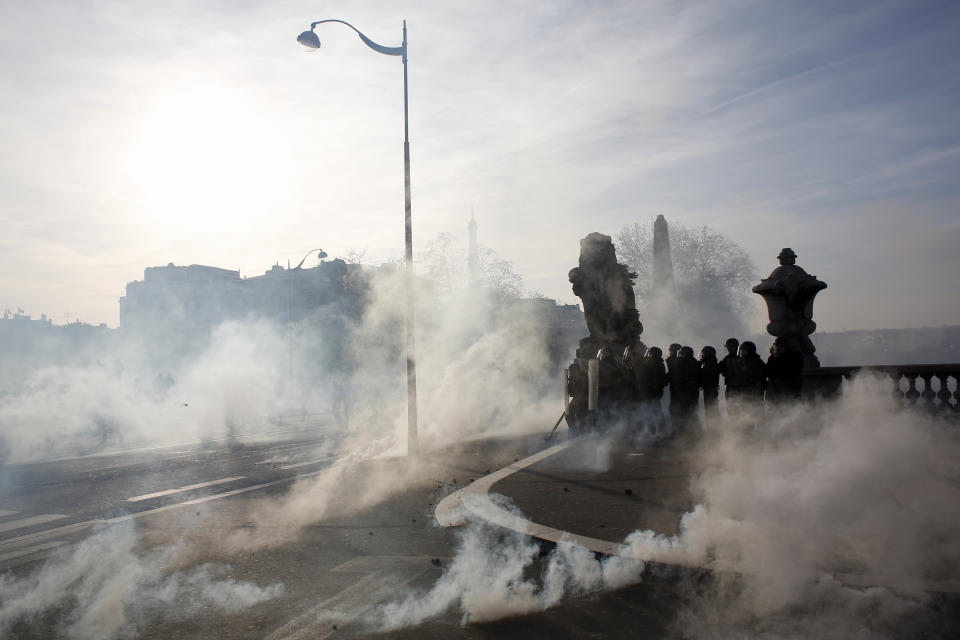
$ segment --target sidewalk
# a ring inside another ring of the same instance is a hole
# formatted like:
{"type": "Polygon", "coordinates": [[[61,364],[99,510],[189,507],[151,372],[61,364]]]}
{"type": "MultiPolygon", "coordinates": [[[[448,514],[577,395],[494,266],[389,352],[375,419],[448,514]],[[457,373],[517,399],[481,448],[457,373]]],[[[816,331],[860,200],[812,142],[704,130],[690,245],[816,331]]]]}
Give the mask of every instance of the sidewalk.
{"type": "Polygon", "coordinates": [[[679,547],[665,547],[651,553],[623,543],[635,531],[649,531],[669,537],[678,533],[682,517],[694,507],[691,485],[690,441],[671,439],[647,446],[637,446],[626,440],[585,435],[563,440],[480,478],[444,498],[436,507],[435,519],[442,527],[460,526],[471,520],[483,521],[530,536],[548,543],[571,543],[601,555],[613,555],[699,569],[699,561],[679,547]]]}
{"type": "Polygon", "coordinates": [[[564,532],[617,543],[636,530],[649,530],[670,536],[677,533],[682,515],[693,507],[693,502],[689,489],[689,468],[683,447],[673,442],[644,447],[618,446],[605,450],[609,445],[592,438],[582,437],[573,440],[569,447],[529,467],[520,470],[493,484],[491,491],[508,497],[529,520],[564,532]]]}

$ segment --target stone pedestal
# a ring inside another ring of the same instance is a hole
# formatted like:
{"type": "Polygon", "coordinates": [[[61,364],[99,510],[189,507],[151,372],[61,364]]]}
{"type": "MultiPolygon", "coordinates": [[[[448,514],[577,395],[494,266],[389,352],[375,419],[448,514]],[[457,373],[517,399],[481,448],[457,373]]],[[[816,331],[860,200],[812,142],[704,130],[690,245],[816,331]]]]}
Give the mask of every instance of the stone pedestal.
{"type": "MultiPolygon", "coordinates": [[[[629,389],[618,388],[627,385],[627,376],[610,375],[612,370],[621,368],[620,360],[625,348],[637,344],[643,329],[636,306],[633,285],[636,274],[631,273],[626,266],[617,262],[615,249],[610,236],[598,233],[591,233],[581,240],[578,266],[570,270],[569,277],[575,295],[581,299],[589,335],[580,340],[575,356],[576,373],[580,375],[596,364],[599,350],[609,349],[610,358],[600,384],[603,389],[599,401],[602,405],[627,395],[629,389]]],[[[571,406],[586,410],[589,403],[587,385],[570,385],[571,406]]],[[[577,411],[568,412],[568,422],[574,427],[577,411]]]]}
{"type": "Polygon", "coordinates": [[[815,348],[809,337],[815,330],[816,325],[813,321],[813,302],[816,295],[828,285],[795,264],[797,255],[789,248],[784,248],[778,256],[781,265],[757,285],[753,287],[752,291],[762,296],[767,306],[770,322],[767,326],[768,333],[785,341],[788,350],[801,352],[805,368],[815,368],[821,366],[815,355],[815,348]]]}

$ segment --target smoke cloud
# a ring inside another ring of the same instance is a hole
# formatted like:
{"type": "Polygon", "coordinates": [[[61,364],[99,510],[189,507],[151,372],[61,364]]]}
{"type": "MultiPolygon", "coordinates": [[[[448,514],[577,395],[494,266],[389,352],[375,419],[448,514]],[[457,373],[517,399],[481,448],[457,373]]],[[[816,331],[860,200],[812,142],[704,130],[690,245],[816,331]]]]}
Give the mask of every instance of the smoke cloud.
{"type": "Polygon", "coordinates": [[[765,421],[751,415],[704,435],[692,455],[691,482],[697,505],[684,515],[677,534],[638,530],[624,539],[624,557],[596,561],[590,552],[560,544],[548,557],[539,576],[528,575],[539,549],[529,538],[473,523],[460,534],[457,555],[432,590],[384,607],[375,622],[386,629],[415,624],[456,608],[464,624],[545,609],[572,595],[640,581],[646,561],[710,570],[709,580],[700,575],[677,586],[687,597],[675,620],[679,637],[917,637],[951,637],[950,626],[930,591],[957,582],[956,567],[960,566],[960,485],[955,424],[898,406],[889,393],[889,381],[865,376],[850,383],[837,403],[792,407],[765,421]]]}
{"type": "MultiPolygon", "coordinates": [[[[407,302],[403,272],[387,268],[371,273],[362,317],[330,319],[330,308],[286,326],[267,320],[247,319],[220,324],[207,337],[171,342],[171,351],[123,334],[91,357],[53,362],[28,370],[0,396],[0,458],[9,473],[18,462],[97,453],[137,446],[178,444],[223,438],[256,437],[306,415],[323,434],[322,453],[336,457],[329,467],[294,481],[284,494],[251,498],[242,517],[245,525],[226,537],[210,528],[182,532],[175,546],[152,549],[132,526],[110,527],[95,534],[69,552],[60,553],[26,579],[2,578],[0,632],[49,611],[65,611],[63,635],[80,639],[124,637],[150,616],[192,612],[199,602],[230,611],[279,595],[283,585],[259,586],[231,581],[221,566],[206,566],[171,572],[172,566],[197,561],[217,535],[216,548],[227,552],[279,546],[297,538],[303,528],[320,520],[370,507],[406,489],[434,485],[438,466],[428,459],[412,464],[395,456],[406,453],[406,387],[403,330],[407,302]],[[340,333],[322,331],[323,325],[338,324],[340,333]]],[[[560,408],[559,369],[561,362],[548,352],[544,316],[496,295],[466,295],[441,306],[426,283],[417,282],[417,343],[421,448],[426,450],[490,436],[546,431],[545,407],[560,408]]]]}
{"type": "Polygon", "coordinates": [[[136,530],[132,521],[104,527],[70,550],[57,552],[31,575],[21,579],[0,575],[0,636],[8,633],[15,624],[53,610],[60,610],[58,635],[81,640],[109,640],[113,638],[135,636],[138,625],[153,617],[186,618],[199,613],[206,606],[213,606],[230,614],[279,596],[283,591],[283,584],[276,583],[263,587],[229,578],[229,566],[205,564],[191,569],[170,571],[176,549],[172,547],[143,552],[137,550],[136,530]]]}
{"type": "MultiPolygon", "coordinates": [[[[384,631],[417,624],[439,616],[452,609],[460,611],[462,624],[476,623],[543,610],[556,605],[565,597],[605,589],[615,589],[639,580],[644,567],[643,561],[613,557],[597,560],[591,551],[562,542],[548,555],[542,573],[542,581],[528,575],[540,555],[540,546],[526,536],[479,522],[473,522],[459,532],[456,555],[444,574],[427,593],[410,595],[406,599],[383,606],[371,615],[368,621],[384,631]]],[[[501,504],[506,507],[503,497],[499,497],[501,504]]]]}

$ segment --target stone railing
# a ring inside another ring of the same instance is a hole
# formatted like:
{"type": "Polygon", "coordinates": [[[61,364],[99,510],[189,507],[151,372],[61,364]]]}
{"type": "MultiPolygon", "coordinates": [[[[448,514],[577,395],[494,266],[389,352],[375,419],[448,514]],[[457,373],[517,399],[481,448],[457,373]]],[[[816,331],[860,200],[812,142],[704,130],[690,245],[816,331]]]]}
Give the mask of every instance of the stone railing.
{"type": "Polygon", "coordinates": [[[960,412],[960,363],[953,364],[857,366],[840,366],[805,369],[803,373],[805,395],[813,397],[830,397],[842,393],[843,381],[861,373],[873,373],[888,376],[891,380],[891,392],[894,397],[902,401],[905,406],[913,406],[934,412],[945,411],[960,412]]]}

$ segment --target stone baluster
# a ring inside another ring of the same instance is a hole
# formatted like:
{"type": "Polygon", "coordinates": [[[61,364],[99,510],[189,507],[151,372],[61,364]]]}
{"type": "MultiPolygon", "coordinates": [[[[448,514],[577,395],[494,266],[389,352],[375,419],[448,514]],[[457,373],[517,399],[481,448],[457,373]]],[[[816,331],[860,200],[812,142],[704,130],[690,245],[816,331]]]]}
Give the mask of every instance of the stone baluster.
{"type": "Polygon", "coordinates": [[[917,388],[917,374],[907,374],[906,376],[908,383],[908,388],[905,394],[905,398],[908,405],[913,405],[920,396],[921,395],[917,388]]]}
{"type": "Polygon", "coordinates": [[[891,395],[895,401],[902,404],[905,398],[903,386],[903,376],[898,372],[890,375],[894,383],[891,395]]]}
{"type": "Polygon", "coordinates": [[[951,395],[948,384],[949,376],[945,374],[941,374],[938,378],[940,387],[937,396],[940,400],[940,404],[938,408],[941,411],[950,409],[951,407],[950,401],[951,395]]]}
{"type": "Polygon", "coordinates": [[[954,388],[952,394],[954,402],[952,406],[953,410],[960,412],[960,379],[957,375],[953,375],[954,384],[954,388]]]}
{"type": "Polygon", "coordinates": [[[920,395],[922,402],[923,408],[930,411],[934,411],[936,409],[934,402],[936,394],[932,387],[933,374],[927,373],[929,374],[921,374],[920,377],[923,380],[924,388],[920,395]]]}

